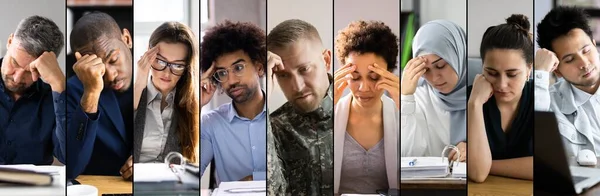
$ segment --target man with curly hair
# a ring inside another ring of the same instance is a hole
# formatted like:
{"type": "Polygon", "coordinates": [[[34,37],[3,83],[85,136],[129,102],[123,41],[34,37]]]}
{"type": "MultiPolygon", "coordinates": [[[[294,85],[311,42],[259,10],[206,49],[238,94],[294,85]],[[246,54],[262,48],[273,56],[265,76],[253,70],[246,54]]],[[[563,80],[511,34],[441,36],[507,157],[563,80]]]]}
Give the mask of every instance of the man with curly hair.
{"type": "Polygon", "coordinates": [[[302,20],[292,19],[283,22],[274,27],[269,34],[267,39],[268,57],[268,95],[275,84],[280,86],[288,101],[270,115],[268,137],[268,195],[333,195],[333,108],[332,75],[327,72],[331,67],[331,51],[323,46],[318,32],[314,26],[302,20]]]}
{"type": "Polygon", "coordinates": [[[568,156],[576,156],[580,150],[587,149],[594,151],[596,155],[600,155],[600,94],[598,90],[600,83],[600,62],[596,43],[593,38],[587,15],[582,9],[571,7],[557,7],[550,11],[538,25],[538,34],[537,41],[541,49],[537,51],[534,63],[535,69],[535,109],[543,111],[553,111],[557,117],[560,133],[563,137],[563,142],[567,149],[568,156]],[[565,79],[550,86],[548,81],[550,72],[565,79]]]}
{"type": "Polygon", "coordinates": [[[232,103],[226,103],[211,111],[201,115],[201,173],[203,173],[208,165],[214,159],[216,173],[219,181],[260,180],[266,180],[266,97],[260,86],[260,78],[264,76],[266,64],[266,33],[256,25],[248,23],[226,21],[207,30],[200,47],[201,55],[201,67],[203,72],[201,78],[201,106],[206,105],[218,89],[223,93],[224,92],[232,99],[232,103]]]}

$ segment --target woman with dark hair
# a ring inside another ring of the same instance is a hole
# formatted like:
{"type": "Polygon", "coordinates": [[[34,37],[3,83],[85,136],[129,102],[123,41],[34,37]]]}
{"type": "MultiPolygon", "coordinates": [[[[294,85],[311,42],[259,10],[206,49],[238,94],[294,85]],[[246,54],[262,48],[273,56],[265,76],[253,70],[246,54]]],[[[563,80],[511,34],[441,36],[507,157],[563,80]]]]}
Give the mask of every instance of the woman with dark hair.
{"type": "Polygon", "coordinates": [[[190,162],[195,163],[199,160],[199,111],[197,87],[195,81],[198,57],[198,43],[194,34],[188,26],[177,22],[165,22],[156,29],[150,37],[149,49],[138,62],[138,67],[134,90],[134,162],[163,162],[166,155],[170,152],[179,152],[190,162]]]}
{"type": "Polygon", "coordinates": [[[472,86],[468,88],[468,134],[469,141],[468,150],[470,157],[468,161],[468,177],[475,182],[483,182],[489,174],[532,180],[533,176],[533,114],[534,101],[533,96],[534,87],[530,78],[533,62],[533,42],[532,35],[529,31],[530,24],[526,16],[515,14],[506,19],[506,23],[490,27],[484,33],[480,49],[480,54],[483,61],[483,74],[477,74],[472,86]]]}
{"type": "Polygon", "coordinates": [[[334,102],[335,106],[334,133],[334,193],[375,193],[378,189],[398,188],[398,155],[399,105],[400,78],[391,72],[397,68],[398,44],[397,36],[383,22],[373,21],[355,21],[339,32],[336,41],[336,52],[339,62],[345,65],[335,72],[334,81],[334,102]],[[351,94],[341,97],[346,86],[350,89],[351,94]],[[384,95],[384,91],[388,92],[390,97],[384,95]]]}

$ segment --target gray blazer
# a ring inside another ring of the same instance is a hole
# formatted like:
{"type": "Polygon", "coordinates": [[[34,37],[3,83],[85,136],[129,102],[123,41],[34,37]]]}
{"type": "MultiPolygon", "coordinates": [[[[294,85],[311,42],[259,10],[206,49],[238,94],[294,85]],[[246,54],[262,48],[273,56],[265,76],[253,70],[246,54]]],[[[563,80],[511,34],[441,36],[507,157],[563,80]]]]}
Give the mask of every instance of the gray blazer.
{"type": "MultiPolygon", "coordinates": [[[[146,115],[147,103],[148,103],[147,96],[147,87],[142,92],[138,106],[138,109],[134,113],[134,138],[133,155],[133,159],[134,163],[138,163],[141,152],[141,148],[144,137],[144,132],[146,115]]],[[[179,141],[179,137],[177,127],[177,107],[174,107],[173,116],[169,133],[165,146],[155,161],[163,162],[166,155],[170,152],[174,151],[182,153],[182,149],[179,141]]]]}
{"type": "MultiPolygon", "coordinates": [[[[400,118],[399,111],[392,99],[384,95],[380,98],[383,102],[384,143],[385,158],[386,168],[389,186],[390,189],[398,189],[398,180],[399,170],[398,164],[399,158],[398,145],[400,122],[400,118]]],[[[334,193],[338,193],[340,185],[340,180],[343,156],[345,135],[348,119],[352,95],[346,95],[340,99],[336,105],[334,119],[334,182],[334,193]]]]}

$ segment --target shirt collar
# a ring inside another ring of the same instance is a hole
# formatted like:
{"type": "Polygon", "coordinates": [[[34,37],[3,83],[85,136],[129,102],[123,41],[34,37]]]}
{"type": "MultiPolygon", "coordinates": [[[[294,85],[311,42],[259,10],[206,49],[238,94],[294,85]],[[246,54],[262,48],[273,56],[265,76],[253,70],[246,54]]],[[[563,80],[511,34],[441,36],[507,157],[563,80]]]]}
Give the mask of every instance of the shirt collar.
{"type": "MultiPolygon", "coordinates": [[[[150,78],[148,82],[147,88],[148,98],[148,105],[151,104],[152,101],[157,100],[161,100],[162,98],[162,94],[154,85],[150,78]]],[[[168,104],[173,103],[174,97],[176,92],[176,88],[173,88],[168,94],[166,100],[168,104]]]]}
{"type": "Polygon", "coordinates": [[[576,107],[578,107],[584,104],[589,101],[592,97],[596,97],[600,96],[597,90],[594,95],[593,95],[586,92],[582,90],[577,88],[571,84],[571,88],[573,92],[574,100],[573,100],[576,107]]]}
{"type": "MultiPolygon", "coordinates": [[[[227,116],[227,120],[231,123],[235,116],[236,117],[239,119],[245,118],[240,116],[239,116],[234,106],[233,100],[229,105],[227,116]]],[[[261,90],[265,99],[262,112],[258,114],[255,118],[265,114],[266,112],[266,103],[267,103],[266,99],[266,95],[265,91],[261,90]]]]}

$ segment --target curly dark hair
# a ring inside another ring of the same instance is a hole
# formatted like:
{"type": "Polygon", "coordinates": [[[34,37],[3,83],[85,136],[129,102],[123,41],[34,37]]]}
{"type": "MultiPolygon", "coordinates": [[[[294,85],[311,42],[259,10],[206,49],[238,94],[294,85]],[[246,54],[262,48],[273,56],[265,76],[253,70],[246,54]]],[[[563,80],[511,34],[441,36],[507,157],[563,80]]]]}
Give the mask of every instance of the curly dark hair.
{"type": "Polygon", "coordinates": [[[533,35],[529,32],[530,26],[527,16],[519,14],[514,14],[506,19],[506,23],[495,26],[492,26],[487,29],[483,35],[479,53],[484,60],[488,51],[494,49],[511,49],[520,50],[524,59],[525,59],[527,64],[533,64],[533,35]]]}
{"type": "Polygon", "coordinates": [[[583,10],[579,8],[575,7],[556,7],[549,12],[537,26],[537,41],[540,48],[545,48],[549,50],[554,51],[552,47],[552,43],[555,39],[568,34],[570,30],[578,28],[584,31],[588,35],[591,40],[593,40],[592,36],[592,32],[588,22],[589,15],[583,10]]]}
{"type": "Polygon", "coordinates": [[[397,67],[397,58],[399,49],[398,46],[398,37],[393,33],[389,27],[382,22],[378,21],[364,21],[360,20],[352,22],[345,28],[341,30],[336,38],[335,48],[337,57],[341,64],[345,64],[345,58],[352,52],[357,52],[361,54],[371,52],[384,58],[388,66],[387,71],[394,71],[397,67]]]}
{"type": "Polygon", "coordinates": [[[261,28],[254,24],[247,22],[232,22],[227,20],[209,29],[208,29],[203,37],[203,41],[200,46],[201,55],[200,56],[200,60],[202,71],[208,70],[214,61],[219,57],[224,54],[242,50],[250,57],[253,62],[257,62],[262,64],[265,71],[266,69],[266,52],[266,33],[261,28]]]}

